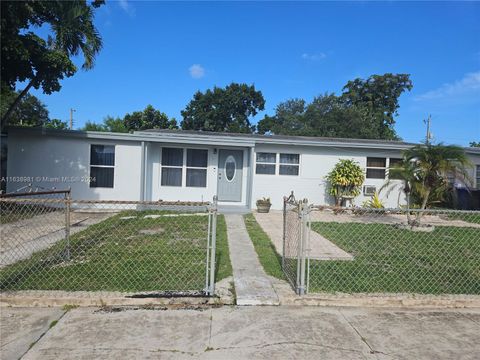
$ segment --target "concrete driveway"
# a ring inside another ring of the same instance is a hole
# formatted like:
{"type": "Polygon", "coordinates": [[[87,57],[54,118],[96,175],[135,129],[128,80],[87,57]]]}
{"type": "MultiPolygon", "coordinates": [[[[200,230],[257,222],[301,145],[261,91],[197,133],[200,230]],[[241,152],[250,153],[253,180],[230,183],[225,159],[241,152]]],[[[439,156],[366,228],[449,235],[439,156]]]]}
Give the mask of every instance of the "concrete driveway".
{"type": "Polygon", "coordinates": [[[480,310],[399,310],[286,306],[274,307],[230,307],[169,310],[148,309],[127,310],[120,308],[105,311],[93,308],[77,308],[67,312],[49,308],[1,308],[2,321],[1,356],[3,360],[15,359],[25,353],[23,359],[185,359],[199,358],[206,359],[435,359],[477,359],[480,352],[480,310]]]}
{"type": "MultiPolygon", "coordinates": [[[[37,215],[30,218],[10,223],[0,224],[0,268],[28,258],[37,252],[48,248],[65,238],[65,211],[54,211],[47,213],[37,215]]],[[[114,212],[94,212],[72,211],[70,215],[70,234],[72,235],[80,231],[84,230],[90,226],[105,220],[114,215],[114,212]]]]}

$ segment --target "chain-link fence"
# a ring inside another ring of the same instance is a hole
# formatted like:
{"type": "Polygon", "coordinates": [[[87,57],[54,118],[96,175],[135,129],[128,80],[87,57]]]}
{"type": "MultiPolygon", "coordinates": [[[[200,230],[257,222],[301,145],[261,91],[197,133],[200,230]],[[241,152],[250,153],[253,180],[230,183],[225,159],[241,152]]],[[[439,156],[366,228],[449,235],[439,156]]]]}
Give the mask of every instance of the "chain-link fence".
{"type": "Polygon", "coordinates": [[[2,291],[11,290],[119,291],[124,292],[184,292],[213,295],[215,278],[215,253],[217,221],[216,200],[212,203],[200,202],[156,202],[71,200],[69,192],[56,192],[6,196],[0,197],[1,218],[0,287],[2,291]]]}
{"type": "MultiPolygon", "coordinates": [[[[480,212],[476,211],[352,208],[342,208],[308,205],[304,202],[296,203],[296,207],[285,209],[285,245],[293,237],[298,239],[296,249],[305,248],[294,260],[298,263],[305,262],[305,274],[295,276],[299,281],[293,284],[298,293],[307,292],[364,293],[408,293],[431,294],[480,294],[480,212]],[[292,214],[300,214],[296,219],[292,214]]],[[[290,274],[289,267],[284,267],[286,274],[290,274]]],[[[288,252],[284,252],[284,260],[288,259],[288,252]]]]}

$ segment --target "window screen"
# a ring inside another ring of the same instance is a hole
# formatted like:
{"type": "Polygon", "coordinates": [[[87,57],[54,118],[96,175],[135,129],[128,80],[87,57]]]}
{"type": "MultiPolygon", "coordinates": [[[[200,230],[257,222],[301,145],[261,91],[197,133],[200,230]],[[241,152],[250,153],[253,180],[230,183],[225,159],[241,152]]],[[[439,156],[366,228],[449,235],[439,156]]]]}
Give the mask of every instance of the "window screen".
{"type": "Polygon", "coordinates": [[[273,175],[275,174],[276,164],[276,153],[262,153],[260,152],[256,154],[256,174],[260,174],[273,175]]]}
{"type": "Polygon", "coordinates": [[[299,173],[299,154],[280,154],[280,159],[279,174],[282,175],[292,175],[297,176],[299,173]]]}
{"type": "Polygon", "coordinates": [[[114,188],[114,176],[115,154],[115,146],[111,145],[91,145],[90,150],[90,176],[91,180],[90,185],[91,188],[114,188]]]}
{"type": "Polygon", "coordinates": [[[162,148],[162,158],[161,181],[161,186],[182,186],[183,159],[183,149],[175,148],[162,148]]]}
{"type": "Polygon", "coordinates": [[[392,179],[400,179],[400,177],[396,171],[394,170],[392,172],[392,169],[394,169],[398,168],[401,164],[402,163],[402,159],[398,158],[390,158],[389,169],[389,178],[392,179]]]}
{"type": "Polygon", "coordinates": [[[373,179],[385,179],[386,171],[386,158],[368,157],[367,156],[367,161],[366,178],[373,179]]]}
{"type": "Polygon", "coordinates": [[[186,187],[206,187],[207,172],[208,156],[208,150],[196,149],[187,149],[187,158],[186,181],[186,187]]]}
{"type": "Polygon", "coordinates": [[[480,190],[480,165],[476,165],[476,188],[480,190]]]}

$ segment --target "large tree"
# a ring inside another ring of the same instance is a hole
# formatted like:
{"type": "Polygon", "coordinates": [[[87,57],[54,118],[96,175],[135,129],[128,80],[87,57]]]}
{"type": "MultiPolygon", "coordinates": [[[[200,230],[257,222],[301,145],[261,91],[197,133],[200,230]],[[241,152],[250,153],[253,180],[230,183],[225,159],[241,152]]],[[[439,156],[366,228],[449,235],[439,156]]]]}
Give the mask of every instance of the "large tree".
{"type": "Polygon", "coordinates": [[[178,127],[175,118],[170,119],[166,114],[156,109],[152,105],[148,105],[143,111],[136,111],[130,114],[126,114],[123,121],[126,129],[130,131],[134,131],[152,129],[175,129],[178,127]]]}
{"type": "Polygon", "coordinates": [[[358,79],[348,82],[343,89],[343,93],[339,96],[328,94],[318,96],[309,105],[302,99],[288,100],[278,105],[273,116],[267,116],[256,125],[259,133],[271,133],[275,134],[332,137],[385,139],[398,139],[394,129],[394,118],[398,110],[398,99],[402,92],[411,89],[411,82],[407,74],[386,74],[384,75],[374,75],[366,80],[358,79]]]}
{"type": "Polygon", "coordinates": [[[98,0],[91,2],[78,0],[66,1],[33,1],[1,1],[1,86],[2,96],[9,91],[15,91],[18,82],[25,82],[24,87],[2,116],[1,123],[2,130],[15,108],[32,87],[36,89],[41,88],[44,93],[49,94],[61,90],[60,82],[63,78],[71,76],[78,70],[70,58],[82,53],[84,58],[83,69],[89,69],[93,67],[95,57],[102,47],[102,41],[93,23],[94,15],[94,9],[105,2],[98,0]],[[50,27],[51,33],[47,39],[43,39],[32,30],[46,25],[50,27]]]}
{"type": "MultiPolygon", "coordinates": [[[[49,113],[44,103],[39,100],[38,98],[30,94],[28,94],[20,100],[15,108],[11,113],[9,123],[10,125],[21,126],[40,126],[49,120],[49,113]]],[[[0,103],[0,112],[2,117],[6,113],[13,102],[18,97],[18,92],[8,91],[4,91],[0,103]]]]}
{"type": "Polygon", "coordinates": [[[215,87],[211,90],[209,89],[203,93],[199,91],[195,93],[193,98],[182,112],[183,120],[181,124],[182,129],[187,130],[197,130],[223,132],[246,133],[250,133],[254,131],[256,127],[251,124],[250,118],[254,116],[260,111],[264,110],[265,101],[261,92],[256,90],[254,85],[232,83],[224,88],[215,87]]]}
{"type": "Polygon", "coordinates": [[[349,82],[344,86],[341,98],[348,105],[359,106],[367,110],[366,115],[374,120],[373,125],[377,127],[379,138],[395,140],[399,138],[394,129],[395,120],[394,117],[398,115],[399,103],[399,97],[406,90],[410,91],[413,85],[409,74],[397,74],[387,73],[383,75],[373,75],[366,79],[362,79],[358,78],[349,82]]]}
{"type": "Polygon", "coordinates": [[[68,130],[69,127],[66,121],[63,121],[59,119],[49,119],[43,123],[43,125],[45,128],[54,129],[64,130],[68,130]]]}
{"type": "Polygon", "coordinates": [[[88,131],[114,132],[121,133],[128,133],[129,131],[125,126],[124,119],[117,117],[115,118],[111,116],[108,116],[103,119],[103,123],[95,123],[88,120],[83,127],[79,130],[88,131]]]}

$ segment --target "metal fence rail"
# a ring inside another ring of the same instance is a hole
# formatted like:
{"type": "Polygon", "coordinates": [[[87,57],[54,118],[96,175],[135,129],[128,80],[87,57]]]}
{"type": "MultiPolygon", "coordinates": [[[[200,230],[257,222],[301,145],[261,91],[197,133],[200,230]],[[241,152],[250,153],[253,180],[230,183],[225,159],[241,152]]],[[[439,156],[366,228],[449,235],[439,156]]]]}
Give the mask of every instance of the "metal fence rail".
{"type": "Polygon", "coordinates": [[[462,211],[441,209],[423,210],[355,208],[343,208],[309,205],[303,201],[294,207],[286,206],[284,212],[285,216],[284,247],[291,249],[292,244],[297,251],[284,251],[284,262],[298,264],[305,263],[305,272],[298,274],[302,270],[301,266],[294,267],[284,266],[285,273],[298,293],[308,292],[367,293],[469,294],[480,294],[480,211],[462,211]]]}
{"type": "Polygon", "coordinates": [[[0,201],[1,212],[0,277],[0,287],[1,291],[16,290],[117,291],[128,292],[152,292],[163,291],[204,293],[211,296],[214,292],[216,231],[217,213],[216,202],[156,202],[71,200],[69,194],[32,194],[22,196],[1,196],[0,201]]]}

